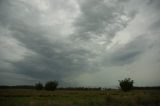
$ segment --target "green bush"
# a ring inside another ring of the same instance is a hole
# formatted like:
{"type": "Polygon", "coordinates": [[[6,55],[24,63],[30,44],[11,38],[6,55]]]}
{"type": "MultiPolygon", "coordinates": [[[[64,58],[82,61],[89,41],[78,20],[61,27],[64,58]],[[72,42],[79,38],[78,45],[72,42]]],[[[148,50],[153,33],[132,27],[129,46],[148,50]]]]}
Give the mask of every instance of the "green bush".
{"type": "Polygon", "coordinates": [[[45,85],[45,89],[51,91],[55,90],[57,88],[58,84],[58,82],[56,81],[48,81],[45,85]]]}
{"type": "Polygon", "coordinates": [[[119,80],[119,83],[121,90],[125,91],[125,92],[130,90],[134,87],[133,86],[134,81],[129,78],[125,78],[124,80],[119,80]]]}
{"type": "Polygon", "coordinates": [[[38,90],[42,90],[43,88],[43,84],[39,82],[40,83],[37,83],[35,84],[35,88],[38,90]]]}

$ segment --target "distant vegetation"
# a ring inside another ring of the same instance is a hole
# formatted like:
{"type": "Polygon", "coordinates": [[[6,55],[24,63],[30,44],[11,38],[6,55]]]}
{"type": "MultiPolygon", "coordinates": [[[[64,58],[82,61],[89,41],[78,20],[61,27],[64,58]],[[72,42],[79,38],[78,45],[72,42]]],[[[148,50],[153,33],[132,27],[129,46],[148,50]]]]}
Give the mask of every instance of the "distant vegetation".
{"type": "MultiPolygon", "coordinates": [[[[103,88],[99,87],[95,88],[97,87],[92,88],[88,87],[59,87],[55,89],[60,90],[70,90],[77,91],[75,90],[89,91],[99,91],[100,90],[107,91],[114,90],[111,88],[103,88]]],[[[35,86],[31,85],[18,85],[14,86],[0,85],[0,89],[36,89],[35,86]]],[[[143,87],[138,87],[134,86],[133,89],[134,90],[160,90],[160,86],[155,86],[147,87],[149,86],[143,87]]],[[[42,91],[44,88],[43,86],[43,88],[42,91]]]]}
{"type": "Polygon", "coordinates": [[[48,81],[45,85],[45,89],[50,91],[54,91],[57,87],[58,86],[58,82],[56,81],[48,81]]]}
{"type": "MultiPolygon", "coordinates": [[[[48,83],[47,81],[43,87],[43,84],[40,82],[39,82],[34,85],[20,85],[12,86],[4,85],[0,85],[0,89],[32,89],[41,90],[45,89],[46,90],[50,90],[52,91],[57,89],[58,90],[76,90],[91,91],[89,90],[93,91],[97,91],[102,90],[106,91],[113,90],[112,88],[108,88],[94,87],[58,87],[58,82],[56,81],[48,81],[48,83]]],[[[131,78],[126,78],[123,80],[119,80],[119,85],[121,90],[126,91],[128,91],[132,89],[135,90],[160,90],[160,86],[149,86],[151,87],[146,86],[142,87],[138,86],[133,86],[133,80],[129,79],[131,78]]]]}
{"type": "Polygon", "coordinates": [[[144,87],[138,87],[134,86],[133,89],[136,90],[160,90],[160,86],[154,86],[146,87],[148,86],[144,87]]]}
{"type": "Polygon", "coordinates": [[[35,86],[31,85],[17,85],[13,86],[5,85],[0,85],[0,89],[35,89],[35,86]]]}
{"type": "Polygon", "coordinates": [[[98,88],[94,87],[95,88],[88,87],[68,87],[62,88],[63,87],[57,89],[60,90],[70,90],[74,91],[78,90],[89,91],[98,91],[103,89],[100,87],[96,87],[98,88]]]}
{"type": "Polygon", "coordinates": [[[121,90],[125,91],[125,92],[130,90],[133,89],[133,85],[134,81],[129,78],[125,78],[124,80],[119,80],[119,83],[121,90]]]}
{"type": "Polygon", "coordinates": [[[40,83],[37,83],[35,84],[35,88],[38,90],[42,90],[43,88],[43,84],[39,82],[40,83]]]}

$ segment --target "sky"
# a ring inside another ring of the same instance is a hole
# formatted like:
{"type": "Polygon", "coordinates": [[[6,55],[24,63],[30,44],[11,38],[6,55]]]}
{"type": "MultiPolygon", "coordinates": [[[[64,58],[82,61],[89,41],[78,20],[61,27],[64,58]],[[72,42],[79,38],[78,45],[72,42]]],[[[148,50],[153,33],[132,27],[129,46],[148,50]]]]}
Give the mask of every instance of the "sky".
{"type": "Polygon", "coordinates": [[[0,85],[9,85],[34,84],[39,81],[43,83],[50,80],[57,80],[60,86],[66,86],[103,87],[118,87],[118,81],[128,77],[134,80],[134,86],[155,86],[160,85],[160,11],[160,0],[0,0],[0,85]]]}

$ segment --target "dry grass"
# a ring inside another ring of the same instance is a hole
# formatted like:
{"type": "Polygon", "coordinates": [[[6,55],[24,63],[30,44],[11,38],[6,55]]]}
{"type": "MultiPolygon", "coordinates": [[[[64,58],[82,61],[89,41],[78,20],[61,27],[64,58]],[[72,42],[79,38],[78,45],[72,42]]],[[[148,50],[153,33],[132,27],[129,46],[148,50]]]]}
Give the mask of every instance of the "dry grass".
{"type": "Polygon", "coordinates": [[[46,90],[39,91],[33,90],[15,89],[11,89],[7,90],[0,90],[0,106],[160,106],[160,91],[150,91],[152,90],[144,91],[139,91],[123,92],[118,90],[104,91],[64,91],[60,90],[54,91],[44,91],[46,90]]]}

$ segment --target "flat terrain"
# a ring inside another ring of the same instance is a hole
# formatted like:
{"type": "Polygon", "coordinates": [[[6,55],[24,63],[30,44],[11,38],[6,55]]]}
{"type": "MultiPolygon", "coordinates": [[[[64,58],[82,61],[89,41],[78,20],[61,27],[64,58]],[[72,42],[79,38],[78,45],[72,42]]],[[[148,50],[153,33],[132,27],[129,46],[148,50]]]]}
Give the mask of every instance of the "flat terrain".
{"type": "Polygon", "coordinates": [[[137,91],[123,92],[118,90],[100,91],[67,91],[63,90],[49,91],[42,90],[42,91],[33,90],[25,89],[1,89],[0,92],[0,106],[160,106],[160,91],[156,90],[158,91],[146,90],[147,91],[141,90],[137,91]]]}

